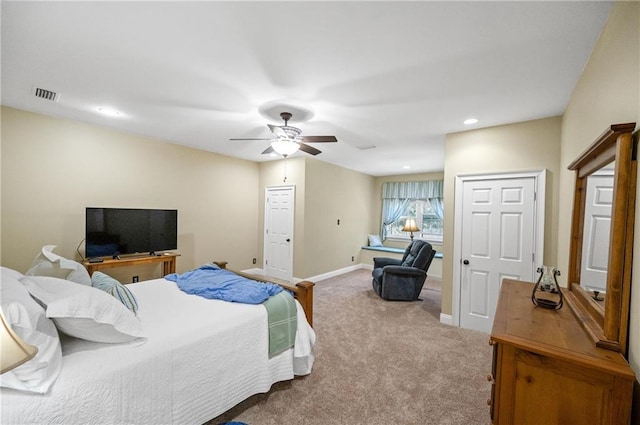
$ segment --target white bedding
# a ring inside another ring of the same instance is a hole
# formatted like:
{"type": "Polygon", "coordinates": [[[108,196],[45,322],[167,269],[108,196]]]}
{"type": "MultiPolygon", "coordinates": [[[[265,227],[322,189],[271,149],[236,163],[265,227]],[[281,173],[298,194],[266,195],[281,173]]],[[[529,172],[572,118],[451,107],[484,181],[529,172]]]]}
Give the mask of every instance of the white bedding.
{"type": "Polygon", "coordinates": [[[71,424],[201,424],[217,416],[251,395],[268,391],[273,383],[310,373],[313,362],[312,348],[316,337],[298,302],[298,328],[295,347],[268,359],[267,315],[264,306],[233,303],[206,299],[182,293],[174,283],[161,279],[127,285],[138,299],[139,307],[138,315],[148,340],[124,344],[100,344],[72,338],[63,338],[63,365],[61,374],[47,394],[39,395],[2,388],[0,394],[2,407],[1,424],[44,424],[48,423],[71,424]]]}

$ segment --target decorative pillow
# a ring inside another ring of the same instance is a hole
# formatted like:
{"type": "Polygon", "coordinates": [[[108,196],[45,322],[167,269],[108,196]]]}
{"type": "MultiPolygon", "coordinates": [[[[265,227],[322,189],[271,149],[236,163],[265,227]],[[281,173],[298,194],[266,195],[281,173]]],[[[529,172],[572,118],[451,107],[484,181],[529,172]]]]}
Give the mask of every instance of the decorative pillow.
{"type": "Polygon", "coordinates": [[[383,246],[380,238],[378,235],[374,235],[370,234],[369,236],[368,234],[368,240],[369,246],[383,246]]]}
{"type": "Polygon", "coordinates": [[[115,298],[96,288],[89,287],[53,277],[46,277],[26,276],[20,280],[25,284],[31,295],[45,307],[47,317],[52,318],[58,330],[74,337],[90,341],[106,343],[117,343],[128,342],[144,336],[141,324],[134,314],[115,298]]]}
{"type": "Polygon", "coordinates": [[[135,297],[127,287],[119,282],[115,279],[101,272],[95,271],[91,277],[92,286],[106,292],[114,297],[135,314],[137,314],[138,304],[135,297]]]}
{"type": "Polygon", "coordinates": [[[41,252],[34,260],[30,268],[26,273],[27,276],[46,276],[55,277],[68,280],[85,285],[91,286],[91,279],[86,269],[78,262],[64,258],[52,252],[56,245],[47,245],[42,248],[41,252]]]}
{"type": "Polygon", "coordinates": [[[27,343],[37,347],[38,351],[34,358],[11,370],[0,375],[0,386],[26,391],[44,394],[57,378],[62,367],[62,359],[60,339],[54,323],[46,317],[44,309],[30,296],[26,288],[16,277],[23,276],[18,272],[2,267],[0,282],[0,296],[2,312],[7,323],[19,337],[27,343]]]}

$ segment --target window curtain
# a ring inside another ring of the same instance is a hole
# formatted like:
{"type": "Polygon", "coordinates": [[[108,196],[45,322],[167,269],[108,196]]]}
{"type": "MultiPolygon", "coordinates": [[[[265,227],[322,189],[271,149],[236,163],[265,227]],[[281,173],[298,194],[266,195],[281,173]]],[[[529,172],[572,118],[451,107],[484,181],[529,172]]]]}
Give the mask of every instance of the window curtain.
{"type": "Polygon", "coordinates": [[[391,198],[389,199],[383,199],[382,206],[383,210],[382,213],[382,217],[381,236],[383,240],[386,239],[387,231],[387,227],[396,221],[403,213],[406,209],[411,199],[399,199],[391,198]]]}
{"type": "Polygon", "coordinates": [[[443,180],[433,180],[431,181],[401,182],[384,182],[382,188],[382,199],[412,199],[427,200],[431,198],[443,198],[443,180]]]}
{"type": "Polygon", "coordinates": [[[408,205],[411,200],[427,200],[433,202],[432,207],[439,218],[443,218],[443,180],[434,180],[430,181],[398,182],[384,182],[382,188],[382,214],[381,235],[383,240],[386,239],[387,230],[388,226],[395,222],[405,211],[408,205]]]}
{"type": "Polygon", "coordinates": [[[429,198],[429,202],[434,213],[437,217],[438,219],[443,220],[444,216],[443,205],[443,199],[441,198],[429,198]]]}

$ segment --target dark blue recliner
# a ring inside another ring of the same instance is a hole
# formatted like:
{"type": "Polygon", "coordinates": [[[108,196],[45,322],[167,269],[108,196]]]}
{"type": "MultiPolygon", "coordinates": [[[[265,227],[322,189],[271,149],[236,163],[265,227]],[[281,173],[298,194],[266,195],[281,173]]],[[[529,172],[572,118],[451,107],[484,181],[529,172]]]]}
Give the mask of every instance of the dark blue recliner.
{"type": "Polygon", "coordinates": [[[388,300],[397,300],[408,301],[417,300],[421,291],[427,276],[428,269],[435,255],[435,252],[430,243],[422,240],[414,240],[406,249],[401,260],[392,258],[385,258],[377,257],[373,258],[374,264],[372,286],[376,293],[382,298],[388,300]]]}

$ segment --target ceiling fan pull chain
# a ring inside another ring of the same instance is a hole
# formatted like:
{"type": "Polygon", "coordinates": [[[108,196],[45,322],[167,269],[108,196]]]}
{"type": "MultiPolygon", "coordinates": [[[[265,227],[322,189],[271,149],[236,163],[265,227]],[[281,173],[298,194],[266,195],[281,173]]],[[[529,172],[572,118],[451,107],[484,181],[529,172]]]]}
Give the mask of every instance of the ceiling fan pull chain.
{"type": "Polygon", "coordinates": [[[284,170],[284,174],[283,183],[286,183],[287,179],[287,158],[285,155],[283,163],[284,170]]]}

